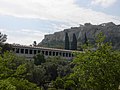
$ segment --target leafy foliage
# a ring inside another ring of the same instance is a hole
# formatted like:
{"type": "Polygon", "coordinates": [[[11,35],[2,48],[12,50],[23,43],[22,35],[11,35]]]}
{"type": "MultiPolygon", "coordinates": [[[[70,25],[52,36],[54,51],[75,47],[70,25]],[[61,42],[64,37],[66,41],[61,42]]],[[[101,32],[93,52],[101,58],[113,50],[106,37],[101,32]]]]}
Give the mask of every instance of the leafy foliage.
{"type": "Polygon", "coordinates": [[[89,47],[83,52],[85,53],[79,53],[71,63],[74,65],[73,72],[70,73],[70,75],[67,75],[61,78],[60,77],[56,79],[53,83],[53,86],[58,89],[69,90],[117,90],[119,86],[120,78],[120,52],[118,51],[113,50],[110,43],[103,43],[104,41],[105,36],[102,35],[102,33],[100,33],[96,41],[97,42],[95,48],[96,46],[96,50],[90,49],[89,47]],[[62,83],[63,85],[60,84],[62,83]]]}
{"type": "Polygon", "coordinates": [[[11,51],[12,49],[12,45],[11,45],[7,43],[3,44],[0,44],[1,49],[2,47],[1,52],[2,54],[7,51],[11,51]]]}
{"type": "Polygon", "coordinates": [[[28,68],[29,73],[28,77],[27,75],[28,80],[35,83],[39,86],[44,88],[45,89],[49,89],[47,88],[51,86],[52,85],[48,85],[53,81],[56,80],[57,77],[60,76],[58,77],[63,77],[70,73],[71,71],[70,61],[65,60],[59,57],[53,57],[55,58],[51,57],[49,57],[44,61],[46,62],[39,64],[41,65],[35,65],[32,67],[31,67],[32,65],[28,65],[29,69],[28,68]]]}
{"type": "Polygon", "coordinates": [[[40,86],[42,86],[45,82],[46,78],[45,73],[46,75],[46,70],[44,69],[45,68],[40,65],[36,66],[34,66],[33,70],[32,70],[30,78],[29,77],[30,81],[31,81],[35,83],[40,86]]]}
{"type": "Polygon", "coordinates": [[[10,52],[6,52],[1,56],[0,57],[0,90],[40,90],[36,85],[32,83],[25,79],[26,74],[27,76],[26,65],[26,60],[22,58],[16,56],[12,53],[10,52]]]}
{"type": "Polygon", "coordinates": [[[42,65],[40,64],[45,62],[45,60],[44,56],[41,52],[40,54],[38,54],[32,58],[34,58],[34,64],[37,65],[42,65]]]}
{"type": "Polygon", "coordinates": [[[13,85],[7,80],[0,80],[0,90],[16,90],[16,87],[13,85]]]}
{"type": "Polygon", "coordinates": [[[40,90],[40,88],[35,85],[37,84],[34,84],[28,81],[29,80],[15,78],[8,78],[8,81],[17,88],[15,89],[18,90],[40,90]]]}
{"type": "Polygon", "coordinates": [[[6,34],[2,34],[0,31],[0,43],[2,43],[6,41],[7,39],[7,35],[6,34]]]}
{"type": "Polygon", "coordinates": [[[58,77],[57,77],[55,81],[54,80],[53,84],[56,89],[63,89],[64,87],[64,82],[62,78],[58,77]]]}
{"type": "Polygon", "coordinates": [[[97,46],[98,46],[96,51],[90,50],[86,51],[85,53],[81,53],[75,58],[74,62],[76,65],[74,69],[74,74],[73,72],[74,77],[75,77],[79,80],[78,82],[82,88],[90,90],[90,89],[95,90],[117,90],[119,85],[120,79],[120,52],[116,51],[113,51],[109,43],[107,43],[103,44],[104,37],[102,37],[102,34],[99,34],[98,37],[98,42],[97,46]]]}

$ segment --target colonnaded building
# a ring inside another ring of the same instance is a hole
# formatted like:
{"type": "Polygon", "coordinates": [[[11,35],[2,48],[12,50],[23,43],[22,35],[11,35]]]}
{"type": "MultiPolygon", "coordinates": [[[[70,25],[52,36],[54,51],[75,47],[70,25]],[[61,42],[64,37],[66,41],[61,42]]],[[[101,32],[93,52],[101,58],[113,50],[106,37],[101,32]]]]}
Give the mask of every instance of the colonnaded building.
{"type": "Polygon", "coordinates": [[[66,50],[62,49],[48,48],[44,47],[30,46],[23,45],[17,44],[12,44],[13,50],[14,53],[19,56],[23,56],[29,59],[33,59],[33,57],[37,54],[41,53],[46,57],[44,58],[51,57],[55,57],[59,56],[63,58],[68,59],[68,60],[73,59],[74,55],[72,54],[75,52],[80,52],[80,51],[66,50]]]}

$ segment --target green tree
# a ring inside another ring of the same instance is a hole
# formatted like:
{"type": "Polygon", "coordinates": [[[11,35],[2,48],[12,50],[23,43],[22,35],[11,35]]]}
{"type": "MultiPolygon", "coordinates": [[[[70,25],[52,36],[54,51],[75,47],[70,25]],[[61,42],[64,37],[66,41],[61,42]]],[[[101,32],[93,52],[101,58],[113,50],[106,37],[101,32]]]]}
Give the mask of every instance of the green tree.
{"type": "Polygon", "coordinates": [[[46,75],[46,71],[45,68],[40,65],[36,66],[34,66],[34,68],[31,75],[33,75],[31,77],[31,81],[35,83],[39,86],[40,86],[44,85],[46,78],[45,73],[46,75]]]}
{"type": "Polygon", "coordinates": [[[68,61],[62,58],[58,57],[50,57],[46,58],[44,63],[42,63],[39,65],[34,65],[33,63],[29,62],[31,63],[27,64],[27,67],[26,65],[28,73],[27,76],[24,78],[26,78],[30,81],[37,84],[39,86],[45,89],[46,90],[51,89],[49,90],[53,89],[51,84],[52,81],[56,81],[56,79],[59,75],[59,77],[63,77],[70,74],[71,70],[71,65],[69,65],[70,63],[70,61],[68,61]]]}
{"type": "Polygon", "coordinates": [[[35,40],[33,43],[33,46],[37,46],[37,42],[35,40]]]}
{"type": "Polygon", "coordinates": [[[84,43],[87,47],[88,45],[88,39],[85,31],[84,43]]]}
{"type": "Polygon", "coordinates": [[[57,75],[58,77],[57,70],[57,64],[56,64],[53,62],[45,62],[47,63],[43,63],[42,66],[43,67],[45,68],[46,72],[46,81],[49,82],[56,79],[57,75]]]}
{"type": "Polygon", "coordinates": [[[54,58],[49,58],[46,60],[46,64],[45,62],[44,65],[46,68],[46,73],[49,75],[47,76],[51,76],[51,80],[55,80],[56,78],[56,77],[60,76],[58,77],[63,77],[71,73],[72,69],[71,71],[71,66],[70,63],[72,62],[65,59],[58,57],[52,57],[54,58]]]}
{"type": "Polygon", "coordinates": [[[65,90],[76,90],[76,85],[74,81],[72,80],[66,80],[64,84],[64,86],[65,90]]]}
{"type": "Polygon", "coordinates": [[[10,44],[5,43],[7,44],[3,43],[7,40],[7,35],[6,34],[2,34],[0,31],[0,45],[1,49],[2,49],[0,53],[3,53],[8,50],[10,51],[12,49],[10,44]]]}
{"type": "Polygon", "coordinates": [[[120,52],[118,51],[113,51],[110,44],[108,43],[103,43],[104,37],[101,33],[98,35],[97,44],[97,50],[95,51],[91,50],[87,50],[83,53],[78,54],[74,60],[74,64],[76,64],[75,68],[74,69],[74,73],[70,75],[75,76],[78,81],[79,85],[80,85],[79,88],[82,87],[83,89],[92,90],[117,90],[120,83],[120,52]]]}
{"type": "Polygon", "coordinates": [[[11,45],[7,43],[3,44],[1,44],[0,47],[2,48],[1,52],[2,54],[7,51],[11,51],[12,49],[12,45],[11,45]]]}
{"type": "Polygon", "coordinates": [[[67,31],[65,34],[65,49],[68,50],[69,50],[69,37],[67,31]]]}
{"type": "Polygon", "coordinates": [[[58,77],[57,77],[55,81],[53,82],[53,86],[57,89],[64,89],[64,82],[62,78],[58,77]]]}
{"type": "Polygon", "coordinates": [[[13,85],[7,80],[0,80],[0,90],[16,90],[16,87],[13,85]]]}
{"type": "Polygon", "coordinates": [[[38,54],[32,58],[34,58],[34,64],[37,65],[41,65],[41,63],[43,63],[47,60],[43,57],[45,56],[44,55],[42,53],[38,54]]]}
{"type": "Polygon", "coordinates": [[[34,84],[25,79],[25,77],[27,74],[26,63],[24,62],[28,61],[23,59],[23,58],[17,56],[10,52],[6,52],[1,56],[0,57],[0,90],[41,90],[35,85],[37,84],[34,84]]]}
{"type": "Polygon", "coordinates": [[[7,39],[7,35],[6,34],[2,34],[0,31],[0,44],[6,41],[7,39]]]}
{"type": "Polygon", "coordinates": [[[59,89],[57,88],[61,89],[59,88],[63,89],[65,89],[60,87],[65,87],[64,86],[64,84],[61,86],[62,82],[61,79],[62,81],[61,77],[62,78],[65,76],[69,75],[71,71],[71,66],[69,65],[70,63],[70,61],[68,61],[59,57],[56,57],[52,58],[54,57],[51,57],[47,58],[46,62],[41,64],[41,65],[46,71],[45,76],[44,76],[46,79],[45,78],[46,84],[50,84],[50,88],[51,87],[53,86],[54,88],[59,89]],[[53,81],[53,84],[52,82],[53,81]],[[51,84],[52,83],[52,85],[51,84]]]}
{"type": "Polygon", "coordinates": [[[54,88],[58,89],[59,90],[59,89],[62,90],[60,89],[65,90],[82,90],[80,89],[81,88],[77,89],[77,85],[76,85],[75,81],[68,77],[70,76],[66,75],[65,77],[61,78],[62,77],[57,77],[55,81],[52,82],[54,83],[52,83],[54,88]]]}
{"type": "Polygon", "coordinates": [[[71,43],[71,50],[77,50],[77,39],[75,33],[73,35],[73,39],[71,43]]]}
{"type": "Polygon", "coordinates": [[[38,88],[37,85],[32,83],[27,80],[19,78],[15,78],[11,77],[12,78],[8,78],[8,80],[12,85],[16,87],[16,90],[40,90],[39,86],[38,88]]]}

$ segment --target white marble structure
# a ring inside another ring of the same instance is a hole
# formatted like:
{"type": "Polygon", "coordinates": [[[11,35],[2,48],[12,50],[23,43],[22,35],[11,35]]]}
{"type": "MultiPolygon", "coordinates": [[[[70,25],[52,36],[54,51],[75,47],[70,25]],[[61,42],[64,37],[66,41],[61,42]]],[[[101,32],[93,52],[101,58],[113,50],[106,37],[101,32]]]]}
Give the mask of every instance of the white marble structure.
{"type": "Polygon", "coordinates": [[[46,58],[49,57],[54,57],[59,56],[70,60],[71,59],[73,58],[73,52],[78,52],[80,51],[66,50],[62,49],[48,48],[44,47],[30,46],[21,45],[17,44],[13,44],[12,47],[13,45],[13,51],[17,54],[15,55],[23,56],[29,59],[30,59],[34,58],[32,57],[39,53],[42,53],[46,58]]]}

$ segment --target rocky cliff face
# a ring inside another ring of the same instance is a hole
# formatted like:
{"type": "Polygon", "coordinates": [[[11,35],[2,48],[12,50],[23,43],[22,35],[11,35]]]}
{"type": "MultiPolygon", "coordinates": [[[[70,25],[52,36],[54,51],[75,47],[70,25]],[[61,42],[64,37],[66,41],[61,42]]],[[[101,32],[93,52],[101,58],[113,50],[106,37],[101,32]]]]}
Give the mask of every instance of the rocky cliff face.
{"type": "Polygon", "coordinates": [[[120,50],[120,25],[115,25],[114,23],[110,22],[109,23],[105,23],[98,25],[93,25],[89,23],[85,23],[84,25],[80,25],[79,27],[72,27],[69,29],[64,29],[64,31],[56,32],[53,34],[45,35],[45,38],[41,41],[43,42],[39,43],[39,46],[49,47],[60,48],[64,48],[64,44],[65,32],[67,32],[69,36],[70,40],[71,41],[72,41],[72,37],[73,33],[75,33],[77,38],[78,44],[78,46],[83,44],[85,35],[85,32],[90,43],[94,44],[95,43],[95,39],[98,33],[99,34],[101,32],[103,32],[106,36],[106,37],[105,41],[109,42],[113,42],[112,43],[114,47],[115,48],[119,48],[120,50]]]}

